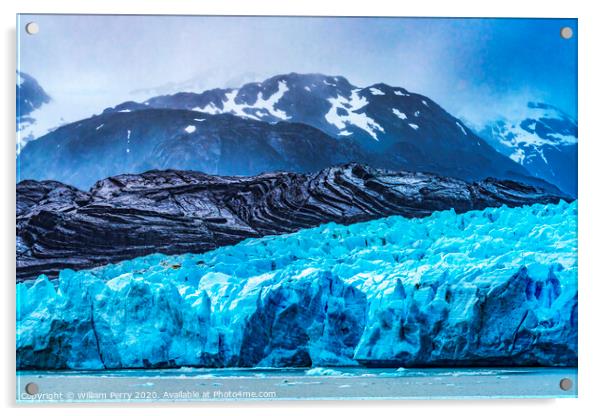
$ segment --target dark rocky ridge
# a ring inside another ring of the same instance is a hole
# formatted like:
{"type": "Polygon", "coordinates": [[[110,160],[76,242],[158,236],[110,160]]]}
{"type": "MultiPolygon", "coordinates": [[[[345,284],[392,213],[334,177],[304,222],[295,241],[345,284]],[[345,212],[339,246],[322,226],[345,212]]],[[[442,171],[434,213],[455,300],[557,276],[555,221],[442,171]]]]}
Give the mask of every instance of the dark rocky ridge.
{"type": "Polygon", "coordinates": [[[424,217],[435,211],[453,208],[458,212],[504,205],[517,206],[538,203],[555,203],[567,197],[560,193],[550,193],[535,187],[511,181],[490,179],[472,183],[430,174],[381,170],[358,164],[349,164],[328,168],[312,174],[272,173],[251,177],[219,177],[197,172],[168,170],[115,176],[99,181],[87,193],[55,181],[22,181],[17,186],[17,281],[32,279],[43,273],[54,277],[63,268],[84,269],[158,252],[169,254],[204,252],[221,246],[234,244],[246,238],[287,233],[329,222],[348,224],[394,215],[409,217],[424,217]]]}

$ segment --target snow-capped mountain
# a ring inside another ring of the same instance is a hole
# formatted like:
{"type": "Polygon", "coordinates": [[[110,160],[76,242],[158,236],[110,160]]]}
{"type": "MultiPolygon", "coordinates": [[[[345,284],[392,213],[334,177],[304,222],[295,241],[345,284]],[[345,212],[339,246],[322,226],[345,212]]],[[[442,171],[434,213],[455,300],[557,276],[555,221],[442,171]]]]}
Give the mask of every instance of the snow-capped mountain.
{"type": "Polygon", "coordinates": [[[522,165],[533,175],[556,185],[573,196],[577,196],[577,153],[578,131],[577,122],[557,108],[548,104],[531,102],[527,104],[526,111],[516,119],[504,119],[488,124],[479,134],[484,138],[496,149],[522,165]]]}
{"type": "Polygon", "coordinates": [[[31,131],[29,131],[36,122],[36,118],[32,114],[33,112],[51,101],[51,97],[46,92],[39,84],[35,78],[23,72],[17,71],[16,98],[16,125],[20,138],[19,142],[25,142],[33,137],[31,131]]]}
{"type": "Polygon", "coordinates": [[[84,188],[105,177],[123,173],[138,173],[152,169],[187,169],[222,175],[250,175],[279,170],[307,172],[323,169],[335,163],[360,162],[379,168],[426,172],[473,181],[491,177],[517,180],[546,187],[546,183],[531,176],[522,166],[496,151],[461,122],[427,97],[383,84],[360,88],[353,86],[344,77],[315,74],[303,75],[293,73],[273,77],[261,83],[249,83],[237,89],[216,89],[198,93],[181,93],[152,98],[143,102],[128,101],[106,110],[100,115],[63,126],[29,144],[20,156],[20,179],[53,179],[84,188]]]}
{"type": "Polygon", "coordinates": [[[452,116],[428,97],[409,92],[403,88],[380,83],[362,88],[352,85],[345,77],[316,74],[303,74],[291,73],[272,77],[262,82],[248,83],[239,88],[214,89],[199,93],[184,92],[154,97],[143,102],[126,102],[105,110],[105,113],[136,111],[152,108],[184,109],[212,114],[229,113],[245,119],[266,121],[270,123],[283,122],[303,123],[319,129],[335,138],[351,140],[363,149],[380,155],[379,167],[433,172],[465,179],[481,179],[486,172],[499,177],[507,177],[509,173],[521,176],[528,175],[527,171],[496,152],[484,141],[477,136],[460,120],[452,116]]]}
{"type": "Polygon", "coordinates": [[[381,83],[362,88],[352,85],[345,77],[316,74],[302,74],[292,73],[273,77],[261,82],[248,83],[239,88],[214,89],[198,93],[185,92],[154,97],[142,103],[126,102],[104,111],[115,112],[134,111],[147,108],[185,109],[212,114],[229,113],[240,117],[268,122],[289,121],[311,125],[334,137],[354,137],[362,146],[370,149],[382,148],[399,141],[400,136],[410,140],[424,136],[471,136],[468,128],[459,120],[453,117],[427,97],[409,92],[403,88],[390,86],[381,83]]]}

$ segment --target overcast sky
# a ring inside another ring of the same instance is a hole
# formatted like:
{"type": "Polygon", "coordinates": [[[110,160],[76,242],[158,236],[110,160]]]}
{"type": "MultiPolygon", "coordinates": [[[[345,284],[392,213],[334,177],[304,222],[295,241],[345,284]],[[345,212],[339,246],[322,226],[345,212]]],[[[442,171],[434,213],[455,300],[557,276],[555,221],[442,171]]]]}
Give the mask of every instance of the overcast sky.
{"type": "MultiPolygon", "coordinates": [[[[236,86],[243,82],[258,81],[277,74],[292,72],[317,72],[333,75],[343,75],[355,85],[362,86],[383,82],[429,96],[453,114],[479,124],[498,115],[509,115],[530,100],[543,101],[557,106],[576,118],[577,39],[563,40],[559,34],[562,26],[571,26],[577,33],[576,20],[375,18],[307,18],[80,16],[45,15],[41,16],[22,16],[19,25],[19,68],[35,77],[61,107],[68,105],[74,112],[88,115],[132,97],[132,91],[162,87],[160,91],[182,88],[199,90],[213,87],[236,86]],[[32,19],[40,25],[40,32],[36,36],[25,35],[23,28],[32,19]]],[[[152,93],[138,91],[138,96],[152,93]]]]}

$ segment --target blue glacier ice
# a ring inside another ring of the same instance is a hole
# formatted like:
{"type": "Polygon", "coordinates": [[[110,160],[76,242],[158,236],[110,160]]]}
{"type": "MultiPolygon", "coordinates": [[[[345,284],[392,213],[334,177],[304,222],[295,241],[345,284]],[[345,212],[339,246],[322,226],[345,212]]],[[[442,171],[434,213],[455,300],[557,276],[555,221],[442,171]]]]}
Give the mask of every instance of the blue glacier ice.
{"type": "Polygon", "coordinates": [[[42,275],[32,282],[17,284],[17,364],[19,368],[65,368],[80,369],[172,367],[179,366],[260,366],[264,367],[297,366],[331,367],[361,364],[370,366],[577,365],[577,202],[554,205],[536,205],[519,208],[491,208],[459,215],[447,210],[419,219],[392,217],[346,226],[333,223],[287,235],[250,240],[202,254],[170,256],[158,254],[84,271],[63,270],[53,282],[42,275]]]}

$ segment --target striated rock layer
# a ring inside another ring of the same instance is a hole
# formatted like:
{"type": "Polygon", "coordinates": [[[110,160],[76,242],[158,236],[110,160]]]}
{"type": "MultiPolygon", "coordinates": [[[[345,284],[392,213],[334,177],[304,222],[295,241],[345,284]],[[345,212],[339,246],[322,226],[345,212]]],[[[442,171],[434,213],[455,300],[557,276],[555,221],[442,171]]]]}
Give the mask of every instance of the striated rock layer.
{"type": "Polygon", "coordinates": [[[54,181],[22,181],[17,186],[17,280],[30,279],[44,273],[53,278],[63,268],[83,269],[158,252],[168,254],[199,253],[239,242],[246,238],[288,233],[330,222],[349,224],[394,215],[412,218],[426,216],[435,211],[453,208],[458,212],[504,205],[515,206],[537,203],[555,203],[565,197],[559,192],[554,194],[520,183],[490,179],[473,183],[424,173],[396,172],[373,169],[357,163],[332,167],[312,174],[272,173],[251,177],[222,177],[187,171],[152,171],[138,175],[120,175],[97,182],[88,193],[54,181]]]}
{"type": "Polygon", "coordinates": [[[411,219],[396,216],[347,226],[332,223],[286,235],[253,239],[202,254],[173,256],[157,254],[85,271],[63,270],[54,283],[43,276],[17,285],[17,367],[55,369],[150,368],[184,366],[274,366],[328,366],[361,364],[369,366],[572,366],[577,365],[577,202],[554,205],[536,205],[519,208],[488,208],[459,215],[451,211],[437,212],[427,218],[411,219]]]}

